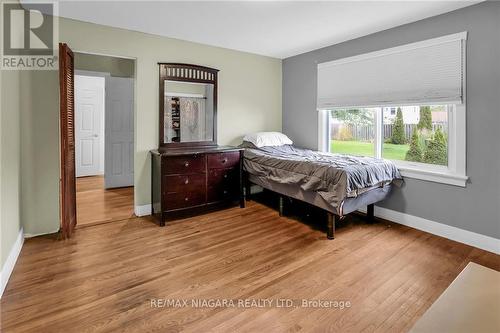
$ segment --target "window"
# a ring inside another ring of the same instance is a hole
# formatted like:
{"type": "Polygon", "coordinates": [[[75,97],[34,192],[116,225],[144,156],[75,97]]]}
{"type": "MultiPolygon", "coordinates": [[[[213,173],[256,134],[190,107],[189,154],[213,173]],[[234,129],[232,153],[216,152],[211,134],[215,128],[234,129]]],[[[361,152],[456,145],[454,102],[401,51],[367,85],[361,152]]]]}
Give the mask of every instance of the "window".
{"type": "Polygon", "coordinates": [[[393,115],[392,108],[383,107],[379,108],[338,109],[328,110],[329,143],[328,148],[329,152],[336,153],[383,158],[396,161],[403,161],[442,166],[448,166],[448,112],[454,107],[450,105],[434,105],[430,106],[400,106],[393,115]],[[377,140],[380,147],[375,146],[377,132],[376,119],[380,114],[382,118],[382,125],[380,131],[381,140],[377,140]],[[377,151],[381,152],[379,157],[377,151]]]}
{"type": "Polygon", "coordinates": [[[334,153],[381,158],[392,160],[400,169],[403,175],[409,177],[437,181],[461,186],[465,185],[466,177],[461,175],[460,170],[465,170],[465,132],[457,131],[457,128],[465,128],[465,118],[463,105],[444,105],[406,106],[397,107],[394,115],[391,107],[367,108],[357,108],[324,110],[326,121],[321,135],[327,137],[323,150],[334,153]],[[457,151],[452,151],[453,147],[462,147],[457,151]]]}
{"type": "Polygon", "coordinates": [[[330,135],[329,146],[329,151],[338,153],[362,156],[375,156],[374,142],[375,136],[375,109],[361,109],[337,109],[329,112],[329,131],[330,135]]]}
{"type": "Polygon", "coordinates": [[[465,78],[465,50],[467,32],[456,34],[351,57],[318,64],[318,86],[317,107],[319,113],[319,148],[324,151],[388,159],[394,161],[405,177],[415,178],[461,186],[465,186],[467,178],[465,171],[466,137],[465,78]]]}
{"type": "Polygon", "coordinates": [[[406,106],[398,107],[395,115],[392,115],[392,109],[388,112],[387,108],[381,108],[383,125],[382,128],[382,158],[399,161],[418,162],[427,164],[448,166],[448,109],[453,107],[448,105],[433,105],[431,106],[406,106]]]}

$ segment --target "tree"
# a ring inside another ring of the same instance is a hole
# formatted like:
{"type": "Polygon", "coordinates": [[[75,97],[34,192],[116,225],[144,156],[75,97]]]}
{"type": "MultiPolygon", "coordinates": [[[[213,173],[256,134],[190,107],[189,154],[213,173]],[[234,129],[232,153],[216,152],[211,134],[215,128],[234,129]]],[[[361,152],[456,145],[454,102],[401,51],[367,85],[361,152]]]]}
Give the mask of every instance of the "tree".
{"type": "Polygon", "coordinates": [[[406,160],[408,161],[421,162],[423,157],[423,153],[420,144],[420,140],[419,136],[418,131],[417,129],[414,129],[411,139],[410,145],[409,149],[406,154],[405,159],[406,160]]]}
{"type": "Polygon", "coordinates": [[[346,124],[355,125],[373,125],[373,112],[363,109],[342,109],[338,110],[331,110],[332,117],[337,119],[342,122],[346,124]]]}
{"type": "Polygon", "coordinates": [[[424,154],[423,162],[432,164],[447,165],[447,141],[444,134],[439,127],[434,134],[432,139],[429,143],[424,154]]]}
{"type": "Polygon", "coordinates": [[[421,129],[426,129],[432,131],[432,115],[430,106],[421,106],[420,109],[420,117],[419,122],[417,126],[418,129],[423,130],[421,129]]]}
{"type": "Polygon", "coordinates": [[[405,131],[403,117],[401,108],[398,108],[396,117],[394,121],[392,134],[391,138],[391,142],[394,144],[405,144],[406,140],[405,135],[405,131]]]}

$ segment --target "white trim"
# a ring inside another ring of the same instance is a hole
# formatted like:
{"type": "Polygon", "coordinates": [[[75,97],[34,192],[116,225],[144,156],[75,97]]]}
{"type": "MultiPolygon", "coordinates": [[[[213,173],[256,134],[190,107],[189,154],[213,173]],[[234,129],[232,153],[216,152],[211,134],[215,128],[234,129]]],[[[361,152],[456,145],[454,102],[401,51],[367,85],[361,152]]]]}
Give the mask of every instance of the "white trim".
{"type": "Polygon", "coordinates": [[[23,227],[19,231],[17,238],[11,249],[7,258],[0,272],[0,298],[1,298],[9,280],[21,251],[24,241],[24,236],[23,227]]]}
{"type": "Polygon", "coordinates": [[[421,169],[414,168],[403,166],[397,166],[402,176],[414,179],[424,180],[433,182],[446,184],[458,186],[465,188],[469,177],[458,174],[447,172],[440,172],[421,169]]]}
{"type": "Polygon", "coordinates": [[[379,107],[374,112],[374,156],[377,158],[382,158],[382,153],[384,141],[383,136],[383,109],[379,107]]]}
{"type": "Polygon", "coordinates": [[[495,238],[451,226],[419,217],[381,207],[375,206],[375,216],[384,219],[430,233],[442,237],[462,243],[482,249],[493,253],[500,254],[500,239],[495,238]]]}
{"type": "Polygon", "coordinates": [[[143,216],[151,215],[152,213],[152,206],[151,204],[148,204],[144,205],[136,205],[134,211],[136,216],[140,217],[143,216]]]}
{"type": "Polygon", "coordinates": [[[467,40],[467,31],[462,32],[458,33],[435,38],[412,43],[376,51],[362,54],[345,58],[339,59],[318,64],[318,68],[322,68],[363,60],[372,58],[401,52],[445,43],[460,40],[467,40]]]}
{"type": "Polygon", "coordinates": [[[449,121],[448,138],[448,148],[449,154],[448,159],[449,169],[450,173],[460,175],[466,178],[466,149],[467,145],[466,134],[466,108],[465,103],[461,105],[455,105],[452,112],[448,112],[449,121]]]}
{"type": "Polygon", "coordinates": [[[329,115],[327,110],[319,110],[318,115],[318,149],[319,151],[328,152],[329,150],[330,133],[329,132],[329,121],[328,119],[329,115]]]}

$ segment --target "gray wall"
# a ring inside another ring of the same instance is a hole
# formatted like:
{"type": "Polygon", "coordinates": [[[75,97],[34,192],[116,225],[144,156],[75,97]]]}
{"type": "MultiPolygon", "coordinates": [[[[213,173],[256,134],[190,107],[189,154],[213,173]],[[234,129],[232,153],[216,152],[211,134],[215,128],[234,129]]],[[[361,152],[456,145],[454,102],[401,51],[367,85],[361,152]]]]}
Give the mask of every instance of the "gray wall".
{"type": "Polygon", "coordinates": [[[468,30],[467,53],[467,172],[471,182],[464,188],[407,178],[404,187],[393,192],[392,196],[379,206],[493,237],[500,239],[500,2],[485,2],[476,5],[346,42],[285,59],[283,63],[283,130],[297,145],[317,149],[318,125],[316,107],[316,68],[319,63],[423,40],[468,30]]]}

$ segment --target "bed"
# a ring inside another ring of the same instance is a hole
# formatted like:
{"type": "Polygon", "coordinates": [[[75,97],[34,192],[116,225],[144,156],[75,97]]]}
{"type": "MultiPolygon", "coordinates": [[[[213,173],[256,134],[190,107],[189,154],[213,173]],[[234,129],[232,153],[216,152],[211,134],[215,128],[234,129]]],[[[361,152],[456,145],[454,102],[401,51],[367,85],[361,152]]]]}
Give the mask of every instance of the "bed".
{"type": "Polygon", "coordinates": [[[246,196],[248,200],[251,184],[256,184],[266,189],[280,194],[280,214],[283,214],[283,197],[288,197],[303,201],[326,210],[328,218],[327,238],[333,240],[335,231],[335,224],[346,215],[363,207],[367,207],[367,217],[373,222],[373,204],[385,199],[391,191],[393,185],[400,186],[402,182],[402,177],[394,164],[387,160],[339,154],[332,154],[304,149],[288,144],[258,147],[253,143],[245,141],[239,146],[245,148],[243,162],[243,167],[246,177],[246,196]]]}

